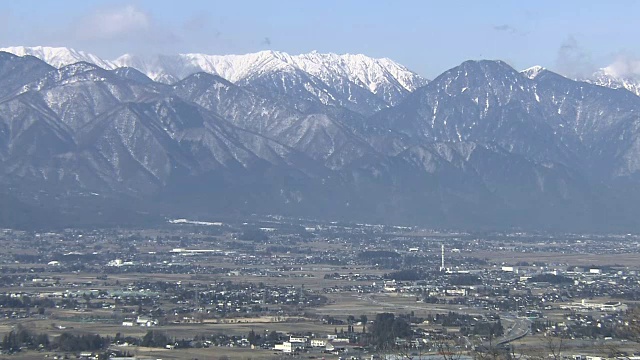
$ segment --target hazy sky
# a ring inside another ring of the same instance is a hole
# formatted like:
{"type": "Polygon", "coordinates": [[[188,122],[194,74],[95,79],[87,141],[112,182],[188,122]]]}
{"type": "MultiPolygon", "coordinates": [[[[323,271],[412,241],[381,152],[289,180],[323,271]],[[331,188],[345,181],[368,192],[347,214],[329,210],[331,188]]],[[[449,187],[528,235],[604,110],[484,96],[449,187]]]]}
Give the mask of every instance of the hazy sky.
{"type": "Polygon", "coordinates": [[[93,53],[108,59],[127,53],[140,54],[199,52],[213,54],[245,53],[269,49],[295,54],[312,51],[343,53],[361,53],[375,57],[389,57],[430,78],[468,59],[501,59],[520,69],[538,64],[570,76],[579,76],[615,62],[622,73],[638,71],[640,49],[638,17],[640,13],[640,1],[474,1],[326,0],[270,1],[266,0],[182,1],[137,0],[131,1],[62,1],[22,0],[0,2],[0,46],[27,45],[67,46],[93,53]]]}

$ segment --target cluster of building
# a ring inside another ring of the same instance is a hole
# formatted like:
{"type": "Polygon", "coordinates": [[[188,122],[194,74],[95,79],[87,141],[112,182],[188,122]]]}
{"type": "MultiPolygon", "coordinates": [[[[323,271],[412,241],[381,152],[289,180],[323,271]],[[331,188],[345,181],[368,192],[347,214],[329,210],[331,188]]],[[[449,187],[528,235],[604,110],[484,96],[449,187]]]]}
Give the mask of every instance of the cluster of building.
{"type": "Polygon", "coordinates": [[[353,349],[362,348],[362,344],[355,344],[351,343],[349,338],[342,338],[334,334],[329,334],[325,339],[321,339],[298,336],[290,336],[289,340],[275,345],[272,349],[288,354],[296,353],[304,350],[310,347],[311,348],[321,349],[326,352],[331,353],[335,353],[337,354],[345,351],[350,348],[353,349]]]}

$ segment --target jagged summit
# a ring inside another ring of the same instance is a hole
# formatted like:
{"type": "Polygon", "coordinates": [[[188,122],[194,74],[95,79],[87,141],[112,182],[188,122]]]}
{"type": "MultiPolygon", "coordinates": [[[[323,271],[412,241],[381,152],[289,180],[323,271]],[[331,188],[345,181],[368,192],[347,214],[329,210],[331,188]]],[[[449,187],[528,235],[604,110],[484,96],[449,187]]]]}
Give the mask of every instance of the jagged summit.
{"type": "Polygon", "coordinates": [[[267,73],[280,72],[291,72],[302,71],[329,84],[337,82],[350,82],[375,94],[380,96],[387,102],[392,105],[398,102],[406,92],[410,92],[426,84],[427,80],[403,66],[386,58],[376,59],[359,54],[355,55],[349,54],[340,55],[332,53],[323,54],[316,51],[307,54],[293,55],[278,51],[268,50],[255,53],[242,55],[223,55],[183,54],[179,55],[190,64],[206,72],[215,73],[233,82],[237,82],[267,73]]]}
{"type": "Polygon", "coordinates": [[[268,50],[242,55],[212,55],[197,53],[191,53],[171,55],[141,56],[125,54],[113,60],[105,60],[95,55],[63,47],[22,47],[0,49],[20,56],[32,55],[58,68],[81,61],[92,63],[109,70],[121,67],[127,67],[136,69],[155,81],[172,84],[194,73],[205,72],[218,75],[232,82],[271,92],[277,97],[292,87],[300,87],[298,102],[301,107],[315,107],[314,102],[347,108],[357,112],[369,113],[398,103],[409,93],[426,84],[429,81],[403,66],[387,58],[376,59],[360,54],[347,54],[321,53],[314,51],[306,54],[292,55],[280,51],[268,50]]]}

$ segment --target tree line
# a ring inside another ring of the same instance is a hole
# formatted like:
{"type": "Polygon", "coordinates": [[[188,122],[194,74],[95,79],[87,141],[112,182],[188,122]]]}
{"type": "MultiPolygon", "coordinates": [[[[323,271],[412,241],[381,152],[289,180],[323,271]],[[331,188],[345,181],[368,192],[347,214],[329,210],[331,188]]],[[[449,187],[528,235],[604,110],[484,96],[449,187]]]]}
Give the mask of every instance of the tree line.
{"type": "Polygon", "coordinates": [[[37,350],[35,349],[56,350],[66,352],[91,351],[101,350],[107,347],[109,343],[109,339],[96,334],[95,335],[87,334],[76,335],[71,333],[65,332],[51,341],[46,333],[34,333],[27,329],[19,327],[4,335],[1,345],[2,349],[9,353],[14,353],[26,349],[37,350]]]}

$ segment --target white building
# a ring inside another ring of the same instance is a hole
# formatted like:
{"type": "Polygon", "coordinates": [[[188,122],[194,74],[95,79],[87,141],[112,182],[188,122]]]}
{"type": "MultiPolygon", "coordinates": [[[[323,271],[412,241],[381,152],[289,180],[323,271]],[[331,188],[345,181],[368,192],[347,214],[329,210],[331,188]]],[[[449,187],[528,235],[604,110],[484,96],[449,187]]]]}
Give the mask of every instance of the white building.
{"type": "Polygon", "coordinates": [[[158,325],[158,321],[150,317],[141,315],[142,316],[138,316],[136,320],[136,324],[140,326],[144,326],[149,327],[158,325]]]}
{"type": "Polygon", "coordinates": [[[608,312],[622,312],[627,310],[629,308],[626,304],[619,302],[603,302],[605,303],[597,302],[588,302],[584,299],[579,303],[574,303],[566,308],[580,309],[589,310],[598,310],[608,312]]]}
{"type": "Polygon", "coordinates": [[[289,342],[294,343],[292,344],[298,345],[302,344],[302,346],[306,345],[307,341],[307,338],[305,337],[300,337],[290,336],[289,342]]]}
{"type": "Polygon", "coordinates": [[[350,340],[348,339],[350,338],[339,338],[337,337],[331,340],[331,342],[335,344],[340,343],[346,343],[348,344],[350,340]]]}
{"type": "Polygon", "coordinates": [[[325,347],[327,343],[327,340],[323,339],[312,339],[310,345],[313,347],[325,347]]]}
{"type": "Polygon", "coordinates": [[[281,344],[275,344],[274,349],[274,350],[278,351],[282,351],[284,353],[293,353],[293,350],[294,348],[291,342],[286,341],[281,344]]]}

